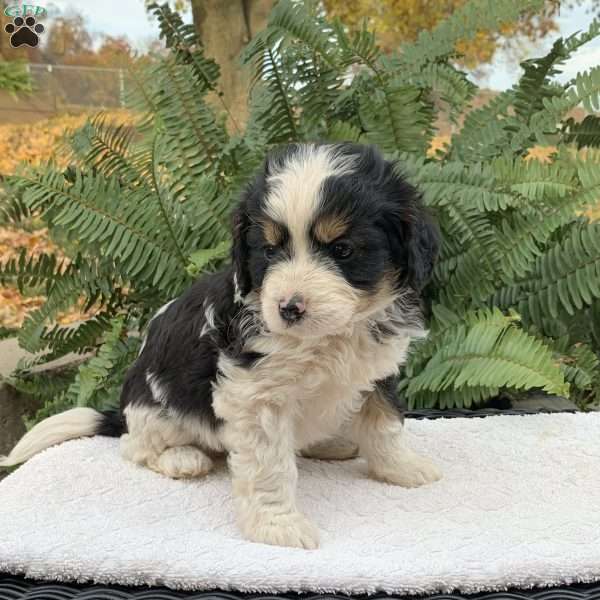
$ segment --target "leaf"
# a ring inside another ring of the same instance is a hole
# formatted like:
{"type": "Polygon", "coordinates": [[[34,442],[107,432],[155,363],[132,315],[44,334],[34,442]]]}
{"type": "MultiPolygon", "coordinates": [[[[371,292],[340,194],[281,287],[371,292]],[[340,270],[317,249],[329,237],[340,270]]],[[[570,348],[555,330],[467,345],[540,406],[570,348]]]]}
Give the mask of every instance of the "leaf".
{"type": "Polygon", "coordinates": [[[517,389],[541,388],[550,393],[568,395],[568,387],[561,372],[556,366],[549,349],[540,341],[514,326],[512,321],[496,310],[491,312],[481,312],[473,314],[468,325],[462,325],[454,329],[452,338],[446,333],[443,346],[434,354],[419,374],[412,378],[407,389],[409,397],[426,391],[435,393],[451,390],[460,390],[464,387],[495,389],[506,387],[517,389]]]}
{"type": "Polygon", "coordinates": [[[192,275],[196,275],[212,263],[225,258],[229,255],[231,244],[229,241],[223,241],[213,248],[205,249],[194,252],[190,257],[190,263],[187,268],[188,272],[192,275]]]}

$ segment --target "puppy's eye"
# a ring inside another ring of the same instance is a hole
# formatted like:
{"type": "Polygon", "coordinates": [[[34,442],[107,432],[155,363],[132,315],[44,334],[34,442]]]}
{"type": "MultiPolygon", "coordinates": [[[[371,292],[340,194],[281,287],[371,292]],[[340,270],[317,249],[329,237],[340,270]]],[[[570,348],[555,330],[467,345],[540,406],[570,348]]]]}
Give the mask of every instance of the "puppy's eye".
{"type": "Polygon", "coordinates": [[[351,256],[354,250],[354,249],[351,243],[346,241],[339,241],[334,243],[331,247],[331,251],[334,257],[338,259],[345,259],[351,256]]]}
{"type": "Polygon", "coordinates": [[[273,259],[277,252],[277,247],[272,245],[267,245],[265,246],[264,247],[264,252],[265,258],[269,259],[267,260],[273,259]]]}

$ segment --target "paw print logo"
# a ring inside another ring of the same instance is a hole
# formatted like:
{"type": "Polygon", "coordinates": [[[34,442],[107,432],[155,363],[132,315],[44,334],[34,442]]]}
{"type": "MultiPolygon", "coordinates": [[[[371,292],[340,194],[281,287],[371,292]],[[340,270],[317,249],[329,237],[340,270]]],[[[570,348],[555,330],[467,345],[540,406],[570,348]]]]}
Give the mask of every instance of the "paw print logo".
{"type": "Polygon", "coordinates": [[[19,16],[14,18],[12,23],[6,24],[5,29],[6,33],[11,34],[10,41],[11,45],[16,48],[23,45],[27,45],[31,47],[35,47],[39,44],[39,39],[38,35],[44,32],[44,25],[37,23],[33,16],[29,16],[24,19],[19,16]]]}

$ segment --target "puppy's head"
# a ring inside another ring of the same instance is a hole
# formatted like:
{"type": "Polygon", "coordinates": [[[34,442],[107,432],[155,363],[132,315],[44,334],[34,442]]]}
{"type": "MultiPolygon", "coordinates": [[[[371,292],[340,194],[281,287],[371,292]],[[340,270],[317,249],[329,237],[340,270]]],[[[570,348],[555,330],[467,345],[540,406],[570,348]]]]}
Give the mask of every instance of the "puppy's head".
{"type": "Polygon", "coordinates": [[[392,304],[400,295],[416,298],[429,277],[438,249],[438,234],[421,207],[418,194],[373,147],[350,144],[321,145],[299,144],[287,146],[267,157],[263,171],[248,188],[234,214],[233,241],[233,265],[239,297],[254,291],[265,323],[270,331],[300,338],[325,336],[340,333],[353,324],[370,317],[392,304]]]}

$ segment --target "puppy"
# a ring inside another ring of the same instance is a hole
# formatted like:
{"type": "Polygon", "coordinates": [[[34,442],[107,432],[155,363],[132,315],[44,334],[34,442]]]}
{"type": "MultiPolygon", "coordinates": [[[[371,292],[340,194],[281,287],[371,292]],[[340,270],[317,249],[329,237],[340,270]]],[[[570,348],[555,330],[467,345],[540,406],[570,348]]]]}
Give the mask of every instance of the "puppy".
{"type": "Polygon", "coordinates": [[[421,207],[418,193],[375,148],[351,144],[295,144],[271,154],[254,182],[247,188],[233,216],[232,267],[204,276],[180,297],[163,307],[151,321],[140,355],[127,374],[122,391],[120,415],[102,414],[91,409],[77,408],[42,422],[26,435],[1,465],[18,464],[45,447],[71,438],[99,434],[121,436],[121,453],[126,459],[172,478],[200,477],[211,471],[215,455],[227,453],[237,517],[243,535],[251,541],[310,549],[318,546],[318,530],[296,507],[297,453],[318,454],[318,445],[340,434],[358,445],[373,478],[410,488],[441,478],[434,464],[410,450],[404,443],[402,410],[396,395],[398,365],[403,364],[411,338],[424,335],[419,295],[431,272],[438,247],[438,234],[421,207]]]}

